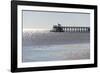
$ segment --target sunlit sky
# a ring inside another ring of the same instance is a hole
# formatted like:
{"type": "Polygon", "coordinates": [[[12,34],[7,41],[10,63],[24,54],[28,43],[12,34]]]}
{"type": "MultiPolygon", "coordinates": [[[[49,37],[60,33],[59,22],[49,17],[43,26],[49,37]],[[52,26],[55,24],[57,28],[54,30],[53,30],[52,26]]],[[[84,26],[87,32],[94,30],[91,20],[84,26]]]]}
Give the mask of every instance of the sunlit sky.
{"type": "Polygon", "coordinates": [[[50,12],[36,11],[28,11],[24,10],[22,11],[23,21],[23,28],[26,29],[51,29],[53,25],[57,25],[58,23],[62,25],[63,26],[90,26],[90,14],[86,13],[73,13],[75,12],[71,13],[69,13],[65,12],[67,13],[59,12],[50,12]]]}

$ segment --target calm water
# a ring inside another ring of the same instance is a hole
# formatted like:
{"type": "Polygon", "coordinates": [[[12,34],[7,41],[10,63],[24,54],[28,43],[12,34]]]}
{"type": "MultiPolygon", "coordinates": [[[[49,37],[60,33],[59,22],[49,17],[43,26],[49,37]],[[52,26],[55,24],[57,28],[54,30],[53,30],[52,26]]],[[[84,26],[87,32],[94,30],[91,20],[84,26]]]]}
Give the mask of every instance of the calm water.
{"type": "Polygon", "coordinates": [[[70,32],[72,33],[64,32],[55,32],[43,31],[39,31],[25,30],[27,31],[23,31],[23,42],[22,57],[22,61],[25,62],[30,62],[45,61],[49,61],[64,60],[74,60],[85,59],[89,59],[90,57],[90,34],[85,32],[86,33],[82,33],[78,32],[76,33],[70,32]]]}

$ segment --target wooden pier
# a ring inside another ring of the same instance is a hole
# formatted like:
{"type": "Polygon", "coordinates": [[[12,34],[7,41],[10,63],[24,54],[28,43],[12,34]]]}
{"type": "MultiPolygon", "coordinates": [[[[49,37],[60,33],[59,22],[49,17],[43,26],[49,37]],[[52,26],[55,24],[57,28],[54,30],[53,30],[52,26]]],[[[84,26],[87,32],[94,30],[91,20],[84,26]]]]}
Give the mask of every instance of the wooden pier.
{"type": "Polygon", "coordinates": [[[53,26],[53,30],[51,31],[56,32],[90,32],[90,27],[74,27],[70,26],[69,28],[69,26],[63,27],[65,26],[57,25],[59,26],[55,25],[57,26],[53,26]]]}

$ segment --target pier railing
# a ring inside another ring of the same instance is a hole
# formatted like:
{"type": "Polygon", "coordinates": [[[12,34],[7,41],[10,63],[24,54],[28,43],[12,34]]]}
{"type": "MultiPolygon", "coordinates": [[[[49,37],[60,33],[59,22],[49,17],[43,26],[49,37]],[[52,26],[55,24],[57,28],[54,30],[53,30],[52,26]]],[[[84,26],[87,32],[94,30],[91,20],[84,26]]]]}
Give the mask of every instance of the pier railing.
{"type": "Polygon", "coordinates": [[[53,29],[54,32],[90,32],[90,27],[69,27],[59,26],[61,27],[57,26],[54,26],[53,29]]]}

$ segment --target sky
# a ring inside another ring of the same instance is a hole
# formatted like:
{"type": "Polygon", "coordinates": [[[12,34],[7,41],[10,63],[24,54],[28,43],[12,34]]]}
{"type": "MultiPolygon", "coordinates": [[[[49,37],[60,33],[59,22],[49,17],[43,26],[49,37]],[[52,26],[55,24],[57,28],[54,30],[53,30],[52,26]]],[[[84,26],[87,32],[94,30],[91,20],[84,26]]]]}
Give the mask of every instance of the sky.
{"type": "Polygon", "coordinates": [[[72,12],[74,13],[68,12],[70,13],[65,12],[67,13],[61,12],[51,12],[37,11],[31,11],[23,10],[22,13],[23,25],[23,29],[50,29],[54,26],[52,25],[57,25],[58,23],[62,25],[63,26],[81,26],[79,27],[84,26],[90,26],[90,14],[88,13],[78,13],[72,12]]]}

